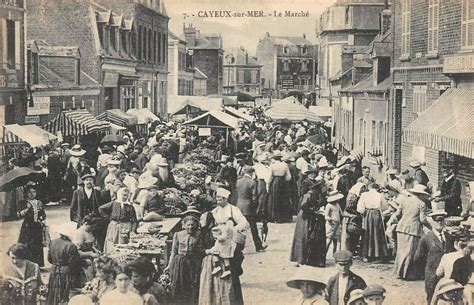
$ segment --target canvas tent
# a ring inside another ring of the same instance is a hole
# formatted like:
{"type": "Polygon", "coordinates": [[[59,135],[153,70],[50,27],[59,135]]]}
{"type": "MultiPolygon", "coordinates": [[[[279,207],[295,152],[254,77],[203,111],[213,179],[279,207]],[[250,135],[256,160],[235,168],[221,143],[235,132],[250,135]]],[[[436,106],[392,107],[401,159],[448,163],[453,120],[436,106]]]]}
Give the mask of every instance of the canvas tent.
{"type": "Polygon", "coordinates": [[[309,110],[300,103],[296,98],[292,97],[288,97],[273,104],[270,108],[265,111],[265,114],[275,121],[281,121],[298,122],[302,121],[306,119],[310,122],[324,122],[321,118],[309,110]]]}
{"type": "Polygon", "coordinates": [[[51,121],[45,125],[45,130],[55,134],[60,130],[63,136],[80,136],[98,132],[108,132],[110,128],[110,122],[102,121],[97,119],[85,109],[79,109],[81,110],[64,111],[51,121]]]}

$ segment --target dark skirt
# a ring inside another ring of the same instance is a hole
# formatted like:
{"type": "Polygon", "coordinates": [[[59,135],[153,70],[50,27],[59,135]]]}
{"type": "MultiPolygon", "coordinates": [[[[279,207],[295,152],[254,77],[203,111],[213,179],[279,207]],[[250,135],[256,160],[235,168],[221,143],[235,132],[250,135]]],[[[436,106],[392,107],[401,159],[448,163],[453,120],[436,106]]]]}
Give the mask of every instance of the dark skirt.
{"type": "Polygon", "coordinates": [[[268,201],[269,215],[269,220],[275,222],[279,223],[290,222],[292,219],[291,205],[289,201],[287,183],[284,176],[273,177],[270,187],[269,197],[268,201]]]}
{"type": "Polygon", "coordinates": [[[367,258],[373,259],[384,258],[388,256],[388,251],[386,241],[385,232],[382,215],[380,209],[368,209],[365,211],[365,215],[363,219],[363,226],[364,232],[362,236],[362,249],[361,253],[362,257],[367,258]]]}
{"type": "Polygon", "coordinates": [[[257,215],[259,220],[264,220],[268,219],[268,194],[266,190],[266,183],[263,179],[259,179],[257,182],[257,215]]]}
{"type": "Polygon", "coordinates": [[[70,268],[66,266],[59,266],[53,265],[51,268],[48,285],[48,292],[46,302],[47,305],[67,304],[69,297],[70,290],[76,286],[73,280],[70,272],[70,268]]]}
{"type": "Polygon", "coordinates": [[[43,240],[43,225],[39,222],[35,222],[31,219],[27,218],[23,222],[20,231],[18,242],[26,245],[28,250],[28,260],[37,264],[41,267],[45,266],[44,265],[43,240]]]}
{"type": "Polygon", "coordinates": [[[312,266],[325,267],[326,253],[326,241],[325,220],[323,215],[319,214],[313,214],[307,219],[303,219],[303,212],[301,209],[297,217],[297,218],[290,259],[290,261],[299,263],[299,264],[312,266]]]}
{"type": "Polygon", "coordinates": [[[175,304],[198,304],[199,284],[199,280],[201,269],[201,264],[202,260],[193,255],[183,256],[185,255],[176,254],[170,266],[170,271],[171,287],[170,294],[174,305],[175,304]]]}

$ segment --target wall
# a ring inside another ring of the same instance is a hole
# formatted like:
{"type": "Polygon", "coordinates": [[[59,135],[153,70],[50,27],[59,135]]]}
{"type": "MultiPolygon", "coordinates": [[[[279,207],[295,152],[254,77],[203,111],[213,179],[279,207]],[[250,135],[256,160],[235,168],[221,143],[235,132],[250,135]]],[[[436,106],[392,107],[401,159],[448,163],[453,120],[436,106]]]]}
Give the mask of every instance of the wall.
{"type": "Polygon", "coordinates": [[[218,71],[223,68],[219,66],[219,61],[222,66],[222,50],[212,49],[209,50],[205,49],[194,49],[194,55],[193,53],[194,61],[194,66],[198,68],[208,77],[207,82],[207,92],[209,95],[214,94],[221,94],[223,86],[223,81],[222,74],[218,71]],[[217,59],[220,58],[220,61],[217,59]]]}
{"type": "Polygon", "coordinates": [[[272,42],[267,37],[262,38],[257,47],[256,55],[258,60],[258,64],[262,65],[261,76],[263,78],[265,78],[265,83],[263,84],[263,88],[270,88],[275,89],[276,82],[274,74],[276,49],[272,42]]]}
{"type": "Polygon", "coordinates": [[[73,57],[41,56],[40,54],[39,64],[46,66],[55,72],[65,80],[73,84],[77,84],[77,59],[73,57]]]}

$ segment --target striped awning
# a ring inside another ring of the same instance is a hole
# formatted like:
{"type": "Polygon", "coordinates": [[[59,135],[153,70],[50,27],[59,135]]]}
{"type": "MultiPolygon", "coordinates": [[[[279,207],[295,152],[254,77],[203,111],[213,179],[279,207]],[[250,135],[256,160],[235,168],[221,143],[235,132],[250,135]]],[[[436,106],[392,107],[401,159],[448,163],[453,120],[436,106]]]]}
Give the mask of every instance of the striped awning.
{"type": "Polygon", "coordinates": [[[95,117],[99,120],[107,121],[114,124],[125,127],[128,126],[133,126],[137,124],[137,118],[134,116],[126,113],[119,109],[110,109],[112,110],[107,110],[95,117]]]}
{"type": "Polygon", "coordinates": [[[3,143],[6,144],[27,143],[33,147],[37,147],[42,146],[49,144],[51,140],[57,139],[56,136],[46,131],[35,125],[24,125],[12,124],[3,126],[4,130],[3,143]]]}
{"type": "Polygon", "coordinates": [[[403,131],[403,141],[409,143],[459,155],[474,159],[474,89],[464,89],[454,88],[448,90],[441,96],[403,131]]]}
{"type": "Polygon", "coordinates": [[[297,99],[292,96],[277,102],[272,103],[272,107],[265,111],[265,114],[273,120],[278,122],[283,121],[300,122],[306,119],[310,122],[324,122],[321,118],[309,110],[300,103],[299,103],[297,99]]]}
{"type": "Polygon", "coordinates": [[[45,129],[54,134],[61,130],[63,136],[79,136],[97,132],[107,131],[110,127],[110,124],[111,123],[99,120],[92,116],[88,111],[84,109],[79,109],[81,110],[64,111],[51,121],[45,125],[45,129]]]}

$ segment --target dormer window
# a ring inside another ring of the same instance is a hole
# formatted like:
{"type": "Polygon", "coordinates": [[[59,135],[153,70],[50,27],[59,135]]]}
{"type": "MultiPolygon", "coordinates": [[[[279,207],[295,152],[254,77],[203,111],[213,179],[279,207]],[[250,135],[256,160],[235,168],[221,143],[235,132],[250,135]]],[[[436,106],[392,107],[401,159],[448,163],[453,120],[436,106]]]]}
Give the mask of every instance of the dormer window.
{"type": "Polygon", "coordinates": [[[116,28],[113,26],[111,26],[110,29],[110,44],[113,50],[116,51],[117,49],[117,45],[116,32],[116,28]]]}
{"type": "Polygon", "coordinates": [[[301,53],[304,55],[307,54],[307,47],[305,46],[304,45],[301,49],[301,53]]]}

